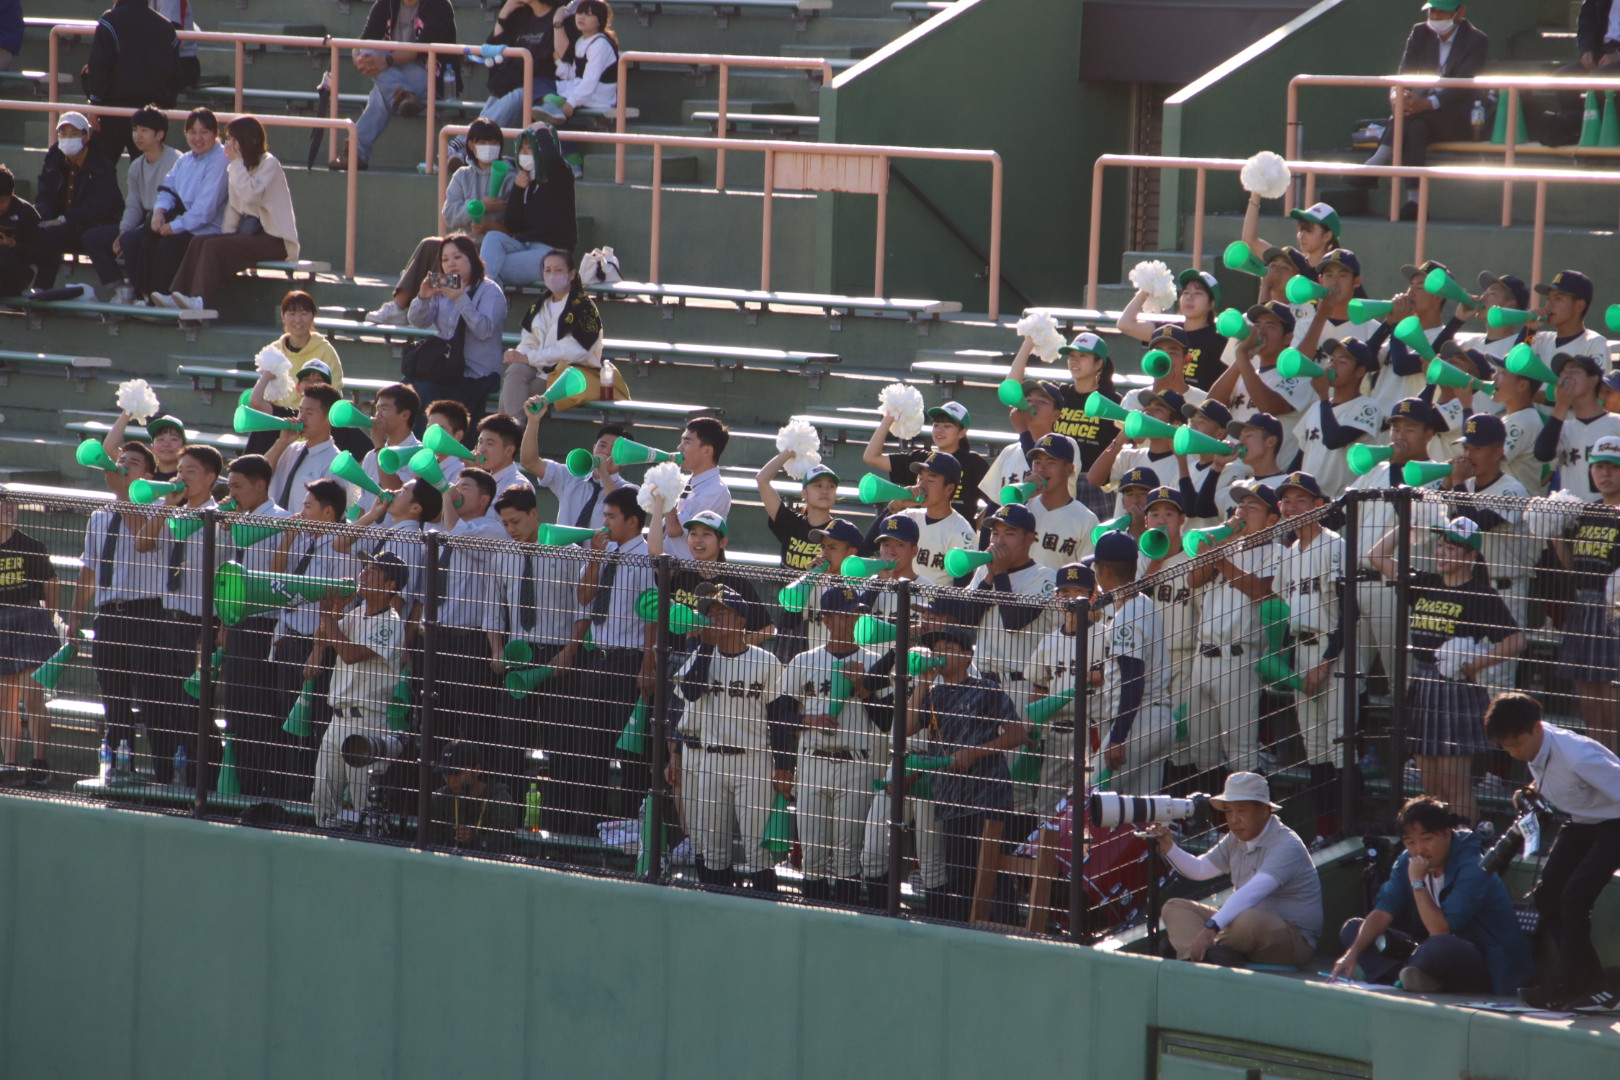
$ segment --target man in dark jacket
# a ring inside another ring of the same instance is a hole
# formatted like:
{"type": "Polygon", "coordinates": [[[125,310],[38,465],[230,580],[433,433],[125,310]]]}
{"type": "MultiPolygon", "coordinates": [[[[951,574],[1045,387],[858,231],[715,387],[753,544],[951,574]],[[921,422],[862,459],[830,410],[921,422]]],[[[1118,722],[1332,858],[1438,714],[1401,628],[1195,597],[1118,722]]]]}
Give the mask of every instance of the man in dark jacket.
{"type": "MultiPolygon", "coordinates": [[[[444,70],[448,68],[454,83],[459,83],[459,69],[454,61],[404,49],[355,50],[354,66],[374,82],[367,105],[358,122],[359,167],[367,168],[373,147],[395,113],[409,118],[421,115],[429,77],[436,78],[442,95],[444,70]]],[[[361,35],[364,39],[400,43],[453,43],[457,37],[454,12],[450,0],[419,0],[410,4],[399,0],[374,0],[361,35]]],[[[334,155],[329,164],[332,169],[347,168],[347,159],[341,155],[334,155]]]]}
{"type": "MultiPolygon", "coordinates": [[[[175,106],[180,84],[179,42],[174,24],[151,8],[147,0],[117,0],[115,6],[102,14],[94,36],[89,61],[80,74],[87,95],[92,104],[126,106],[132,110],[151,103],[168,110],[175,106]]],[[[133,159],[137,152],[130,135],[130,123],[126,117],[104,116],[94,140],[102,154],[114,161],[126,150],[133,159]]]]}
{"type": "MultiPolygon", "coordinates": [[[[1423,6],[1427,19],[1411,28],[1397,74],[1434,74],[1447,78],[1471,78],[1479,74],[1488,56],[1488,36],[1466,20],[1463,0],[1431,0],[1423,6]]],[[[1467,139],[1470,135],[1470,111],[1477,92],[1462,88],[1409,89],[1397,87],[1390,90],[1391,107],[1404,115],[1401,165],[1425,165],[1429,143],[1467,139]]],[[[1366,165],[1392,165],[1394,123],[1388,119],[1379,146],[1366,165]]],[[[1416,186],[1411,184],[1402,214],[1403,220],[1416,220],[1416,186]]],[[[1366,180],[1354,186],[1375,187],[1376,181],[1366,180]]]]}
{"type": "Polygon", "coordinates": [[[40,216],[33,205],[15,194],[15,178],[9,168],[0,163],[0,295],[14,296],[27,287],[34,274],[27,254],[37,232],[40,216]]]}
{"type": "Polygon", "coordinates": [[[57,141],[48,149],[38,181],[36,205],[41,221],[28,256],[37,268],[35,284],[40,290],[54,287],[65,253],[84,251],[82,240],[85,230],[119,222],[123,203],[114,162],[89,142],[91,124],[82,112],[64,113],[56,128],[57,141]]]}
{"type": "MultiPolygon", "coordinates": [[[[1576,37],[1578,58],[1557,69],[1556,75],[1612,78],[1620,74],[1620,7],[1615,0],[1583,0],[1578,15],[1576,37]]],[[[1584,91],[1568,91],[1556,95],[1557,111],[1541,115],[1535,135],[1550,145],[1561,145],[1578,140],[1584,109],[1584,91]]]]}

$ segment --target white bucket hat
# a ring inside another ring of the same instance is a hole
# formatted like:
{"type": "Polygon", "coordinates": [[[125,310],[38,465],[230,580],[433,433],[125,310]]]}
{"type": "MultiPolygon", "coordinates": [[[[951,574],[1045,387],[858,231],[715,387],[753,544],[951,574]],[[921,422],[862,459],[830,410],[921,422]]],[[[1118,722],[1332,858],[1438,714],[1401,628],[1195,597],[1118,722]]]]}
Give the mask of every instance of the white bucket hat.
{"type": "Polygon", "coordinates": [[[1268,781],[1264,776],[1253,772],[1239,772],[1230,774],[1227,778],[1224,789],[1220,796],[1210,798],[1209,803],[1213,808],[1225,811],[1231,802],[1256,802],[1265,804],[1273,810],[1283,809],[1279,805],[1271,801],[1268,781]]]}

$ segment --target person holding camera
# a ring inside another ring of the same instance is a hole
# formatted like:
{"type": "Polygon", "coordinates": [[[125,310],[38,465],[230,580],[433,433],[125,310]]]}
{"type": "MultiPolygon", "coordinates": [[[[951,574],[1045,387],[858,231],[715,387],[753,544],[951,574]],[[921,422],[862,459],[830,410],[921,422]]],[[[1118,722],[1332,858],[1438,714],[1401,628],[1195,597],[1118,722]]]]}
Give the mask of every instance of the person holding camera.
{"type": "Polygon", "coordinates": [[[433,794],[430,804],[433,843],[437,847],[466,852],[497,855],[511,852],[523,810],[504,781],[490,774],[485,763],[487,748],[480,744],[464,740],[448,743],[440,756],[438,770],[444,784],[433,794]]]}
{"type": "Polygon", "coordinates": [[[1282,808],[1270,800],[1268,780],[1256,772],[1237,772],[1228,776],[1221,796],[1211,798],[1208,805],[1225,813],[1228,832],[1208,854],[1199,857],[1179,849],[1166,825],[1156,822],[1147,830],[1173,868],[1191,881],[1202,881],[1229,873],[1235,890],[1220,908],[1183,898],[1166,900],[1161,915],[1164,930],[1177,959],[1231,966],[1258,963],[1302,967],[1312,960],[1323,923],[1321,885],[1310,855],[1301,838],[1273,815],[1282,808]]]}
{"type": "Polygon", "coordinates": [[[476,242],[462,232],[444,237],[439,254],[439,271],[425,278],[405,314],[410,326],[434,329],[447,353],[443,360],[435,360],[427,370],[414,370],[406,376],[424,402],[447,398],[461,402],[468,410],[470,424],[476,426],[486,414],[489,397],[500,388],[503,351],[502,328],[508,310],[505,292],[486,277],[476,242]]]}
{"type": "Polygon", "coordinates": [[[1530,943],[1521,930],[1503,879],[1483,867],[1478,835],[1466,828],[1452,828],[1453,817],[1446,804],[1428,795],[1407,800],[1396,820],[1405,851],[1398,857],[1368,916],[1347,920],[1340,933],[1347,947],[1332,969],[1332,977],[1352,978],[1359,963],[1366,980],[1377,984],[1398,981],[1404,990],[1420,993],[1455,992],[1510,994],[1535,972],[1530,943]]]}
{"type": "Polygon", "coordinates": [[[1535,904],[1557,944],[1558,960],[1551,974],[1538,985],[1519,988],[1519,999],[1532,1007],[1594,1012],[1620,1008],[1620,996],[1605,984],[1602,965],[1591,939],[1592,911],[1601,892],[1620,867],[1620,758],[1599,742],[1543,721],[1541,703],[1526,693],[1513,692],[1496,695],[1484,714],[1484,735],[1518,761],[1527,762],[1534,781],[1528,792],[1544,800],[1570,818],[1558,831],[1534,894],[1535,904]]]}

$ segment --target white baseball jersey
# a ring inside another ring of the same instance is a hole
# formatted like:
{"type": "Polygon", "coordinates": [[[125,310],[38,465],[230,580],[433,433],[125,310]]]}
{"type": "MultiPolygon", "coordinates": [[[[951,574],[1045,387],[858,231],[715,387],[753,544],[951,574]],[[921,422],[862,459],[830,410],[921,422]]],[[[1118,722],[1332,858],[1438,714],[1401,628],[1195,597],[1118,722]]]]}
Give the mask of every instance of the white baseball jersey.
{"type": "MultiPolygon", "coordinates": [[[[845,656],[835,657],[824,646],[798,654],[787,665],[781,680],[781,692],[797,699],[803,713],[809,715],[830,713],[835,667],[845,661],[858,662],[869,672],[881,658],[881,653],[860,647],[845,656]]],[[[883,744],[884,734],[871,723],[859,698],[851,694],[839,715],[837,729],[805,728],[800,735],[799,746],[801,751],[829,751],[846,750],[874,757],[883,744]]]]}
{"type": "Polygon", "coordinates": [[[912,563],[920,581],[928,584],[945,587],[952,585],[953,580],[945,571],[944,558],[947,551],[957,548],[975,550],[978,546],[978,534],[969,522],[954,510],[938,521],[928,521],[926,509],[919,507],[901,511],[901,515],[911,518],[917,523],[919,530],[918,552],[912,563]]]}
{"type": "Polygon", "coordinates": [[[1557,454],[1552,464],[1559,472],[1559,487],[1586,501],[1595,501],[1597,494],[1591,484],[1588,469],[1588,460],[1593,446],[1601,438],[1620,435],[1620,414],[1604,412],[1588,420],[1581,420],[1571,414],[1566,417],[1559,435],[1557,454]]]}
{"type": "Polygon", "coordinates": [[[1545,425],[1543,415],[1533,405],[1513,412],[1501,414],[1506,431],[1502,468],[1524,487],[1533,497],[1545,494],[1550,467],[1535,457],[1533,444],[1545,425]]]}
{"type": "Polygon", "coordinates": [[[1040,564],[1054,571],[1068,563],[1075,562],[1090,554],[1093,548],[1091,537],[1093,530],[1100,524],[1095,514],[1084,504],[1072,498],[1065,504],[1050,510],[1038,495],[1026,504],[1036,520],[1038,539],[1031,551],[1031,557],[1040,564]]]}
{"type": "MultiPolygon", "coordinates": [[[[1328,319],[1318,339],[1318,345],[1329,339],[1355,338],[1363,342],[1367,342],[1377,330],[1382,320],[1376,319],[1358,322],[1328,319]]],[[[1298,315],[1292,339],[1296,346],[1305,340],[1320,312],[1315,304],[1307,307],[1304,314],[1298,315]]]]}
{"type": "Polygon", "coordinates": [[[1155,454],[1146,447],[1126,446],[1117,455],[1110,471],[1109,486],[1116,491],[1113,516],[1117,517],[1124,513],[1123,497],[1117,486],[1128,471],[1138,468],[1152,469],[1162,483],[1174,487],[1179,483],[1179,470],[1174,452],[1155,454]]]}
{"type": "Polygon", "coordinates": [[[1459,347],[1467,349],[1477,349],[1493,359],[1498,365],[1519,342],[1521,335],[1517,333],[1511,333],[1492,341],[1487,341],[1485,332],[1456,333],[1453,339],[1459,347]]]}
{"type": "Polygon", "coordinates": [[[1339,533],[1321,528],[1308,546],[1301,539],[1281,548],[1272,590],[1289,605],[1289,626],[1296,635],[1305,634],[1327,635],[1339,628],[1339,588],[1344,579],[1344,545],[1339,533]]]}
{"type": "MultiPolygon", "coordinates": [[[[1399,523],[1394,503],[1386,498],[1361,501],[1358,506],[1359,533],[1358,546],[1361,562],[1357,569],[1375,570],[1367,555],[1379,539],[1399,523]]],[[[1382,491],[1399,486],[1400,481],[1388,461],[1384,461],[1348,486],[1350,490],[1382,491]]],[[[1412,548],[1414,560],[1431,548],[1433,542],[1431,534],[1424,530],[1414,527],[1412,535],[1412,548]]],[[[1440,481],[1434,481],[1416,490],[1441,491],[1440,481]]]]}
{"type": "MultiPolygon", "coordinates": [[[[1347,485],[1352,476],[1348,464],[1348,446],[1330,450],[1325,444],[1321,413],[1324,402],[1303,412],[1294,432],[1303,454],[1299,468],[1317,479],[1323,492],[1332,498],[1347,485]]],[[[1360,395],[1350,400],[1329,406],[1339,425],[1365,433],[1360,441],[1375,442],[1382,426],[1384,416],[1376,401],[1367,395],[1360,395]]]]}
{"type": "MultiPolygon", "coordinates": [[[[1405,346],[1391,336],[1379,350],[1379,368],[1376,379],[1370,392],[1385,416],[1390,415],[1399,401],[1405,398],[1419,396],[1427,385],[1425,371],[1421,370],[1414,374],[1404,376],[1395,374],[1390,365],[1391,349],[1398,346],[1405,350],[1405,346]]],[[[1432,344],[1444,329],[1443,325],[1424,329],[1427,340],[1432,344]]]]}
{"type": "MultiPolygon", "coordinates": [[[[1252,644],[1258,637],[1256,603],[1227,582],[1224,572],[1217,570],[1215,577],[1200,589],[1198,643],[1204,646],[1222,646],[1232,644],[1252,644]]],[[[1276,571],[1276,562],[1279,550],[1275,544],[1266,543],[1245,549],[1232,551],[1227,556],[1228,560],[1246,573],[1265,579],[1274,578],[1276,571]]]]}
{"type": "MultiPolygon", "coordinates": [[[[1197,646],[1197,631],[1202,591],[1190,589],[1184,572],[1150,587],[1149,592],[1158,607],[1167,650],[1173,655],[1192,652],[1197,646]]],[[[1183,565],[1191,561],[1178,546],[1150,572],[1155,574],[1183,565]]],[[[1149,577],[1152,561],[1144,555],[1138,559],[1138,578],[1149,577]]]]}
{"type": "Polygon", "coordinates": [[[1122,603],[1111,605],[1103,627],[1104,678],[1098,717],[1109,725],[1119,714],[1122,686],[1120,666],[1112,661],[1122,657],[1132,657],[1142,661],[1146,668],[1141,707],[1163,705],[1169,701],[1170,671],[1160,615],[1156,602],[1142,593],[1135,593],[1122,603]]]}
{"type": "MultiPolygon", "coordinates": [[[[1258,373],[1263,383],[1286,400],[1291,406],[1287,412],[1274,414],[1283,427],[1283,445],[1277,455],[1278,462],[1285,466],[1298,454],[1298,445],[1293,434],[1293,428],[1298,419],[1298,414],[1318,399],[1311,380],[1305,377],[1284,379],[1274,365],[1260,368],[1258,373]]],[[[1250,398],[1241,377],[1234,391],[1230,405],[1230,412],[1235,420],[1244,421],[1259,411],[1250,398]]]]}
{"type": "Polygon", "coordinates": [[[1531,342],[1532,347],[1537,356],[1550,367],[1555,356],[1561,354],[1588,356],[1596,360],[1605,372],[1610,368],[1610,354],[1609,343],[1602,335],[1583,327],[1581,334],[1561,343],[1555,331],[1547,330],[1537,332],[1531,342]]]}
{"type": "Polygon", "coordinates": [[[1055,592],[1055,571],[1032,560],[1028,565],[1007,574],[1008,591],[993,590],[987,587],[989,566],[979,567],[968,587],[975,591],[975,599],[990,601],[980,620],[975,658],[982,671],[998,679],[1003,690],[1016,695],[1027,693],[1027,672],[1034,647],[1062,616],[1055,608],[1036,608],[1055,592]]]}
{"type": "MultiPolygon", "coordinates": [[[[1524,525],[1524,508],[1522,502],[1491,503],[1488,508],[1503,518],[1504,523],[1482,533],[1482,553],[1492,580],[1526,581],[1532,576],[1544,541],[1528,533],[1524,525]]],[[[1493,483],[1482,488],[1478,486],[1477,478],[1469,478],[1463,485],[1464,490],[1481,495],[1504,496],[1518,501],[1529,498],[1524,488],[1515,477],[1504,471],[1493,483]]]]}
{"type": "Polygon", "coordinates": [[[702,655],[710,658],[707,683],[696,701],[688,700],[678,727],[682,734],[698,739],[704,746],[726,746],[767,753],[770,748],[766,706],[780,695],[782,666],[775,656],[756,646],[748,646],[740,653],[729,657],[717,650],[695,650],[677,672],[676,685],[684,699],[687,694],[682,682],[702,655]]]}
{"type": "Polygon", "coordinates": [[[1254,481],[1274,486],[1288,475],[1287,471],[1281,470],[1257,476],[1253,466],[1241,461],[1235,461],[1225,467],[1217,481],[1215,499],[1218,515],[1224,521],[1236,507],[1238,498],[1231,490],[1233,485],[1240,482],[1254,481]]]}
{"type": "Polygon", "coordinates": [[[339,619],[339,628],[350,641],[375,653],[373,657],[350,664],[337,655],[333,664],[329,701],[334,708],[355,707],[382,710],[388,706],[398,679],[404,643],[404,624],[395,610],[388,606],[377,614],[367,615],[362,605],[339,619]]]}

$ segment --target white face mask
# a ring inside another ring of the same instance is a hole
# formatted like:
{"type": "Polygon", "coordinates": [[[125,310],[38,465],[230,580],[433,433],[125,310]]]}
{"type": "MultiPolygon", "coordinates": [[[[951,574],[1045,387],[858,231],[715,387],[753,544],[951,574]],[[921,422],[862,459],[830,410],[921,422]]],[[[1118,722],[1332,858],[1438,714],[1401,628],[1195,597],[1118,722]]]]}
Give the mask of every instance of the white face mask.
{"type": "Polygon", "coordinates": [[[58,139],[58,145],[65,156],[74,157],[83,151],[85,144],[85,139],[80,137],[63,137],[58,139]]]}
{"type": "Polygon", "coordinates": [[[535,157],[531,154],[524,154],[519,156],[518,161],[520,168],[526,171],[533,172],[535,164],[535,157]]]}
{"type": "Polygon", "coordinates": [[[1428,18],[1428,25],[1432,32],[1443,38],[1450,35],[1456,29],[1456,20],[1449,12],[1445,17],[1437,18],[1435,13],[1431,12],[1428,18]]]}
{"type": "Polygon", "coordinates": [[[474,149],[475,156],[480,163],[488,164],[494,162],[499,155],[500,147],[495,144],[475,144],[474,149]]]}
{"type": "Polygon", "coordinates": [[[546,273],[543,277],[544,283],[554,296],[567,293],[571,282],[571,276],[566,273],[559,274],[555,273],[546,273]]]}

